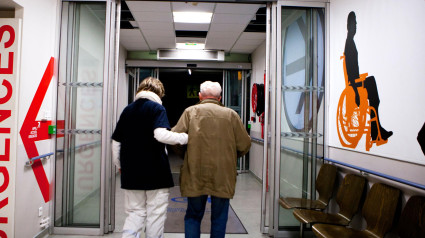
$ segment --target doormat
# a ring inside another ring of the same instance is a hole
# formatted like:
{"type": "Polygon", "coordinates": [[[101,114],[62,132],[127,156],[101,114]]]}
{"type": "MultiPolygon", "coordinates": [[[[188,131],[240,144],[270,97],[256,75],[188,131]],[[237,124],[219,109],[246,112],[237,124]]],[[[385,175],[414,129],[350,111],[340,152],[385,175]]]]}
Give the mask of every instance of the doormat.
{"type": "MultiPolygon", "coordinates": [[[[168,205],[167,216],[164,229],[166,233],[184,233],[184,217],[186,212],[187,204],[187,199],[181,196],[180,189],[179,185],[171,188],[170,187],[169,207],[168,205]]],[[[245,228],[231,206],[229,206],[229,210],[228,219],[226,227],[226,234],[248,234],[245,228]]],[[[210,219],[211,217],[211,204],[208,200],[206,207],[205,213],[201,225],[201,233],[210,233],[210,229],[211,223],[210,219]]]]}

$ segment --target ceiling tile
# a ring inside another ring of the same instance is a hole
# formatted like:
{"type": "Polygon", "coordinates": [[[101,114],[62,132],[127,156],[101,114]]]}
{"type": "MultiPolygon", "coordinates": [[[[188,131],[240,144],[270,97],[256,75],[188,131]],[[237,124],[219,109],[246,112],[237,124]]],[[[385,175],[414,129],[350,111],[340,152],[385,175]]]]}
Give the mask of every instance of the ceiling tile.
{"type": "Polygon", "coordinates": [[[172,23],[170,21],[169,23],[163,22],[138,22],[139,26],[142,31],[142,32],[147,29],[150,29],[162,31],[174,31],[174,28],[172,23]]]}
{"type": "Polygon", "coordinates": [[[246,25],[242,24],[211,24],[210,31],[216,31],[233,32],[238,32],[240,33],[245,29],[246,25]]]}
{"type": "Polygon", "coordinates": [[[157,49],[175,49],[176,47],[175,43],[165,42],[160,42],[156,41],[149,44],[151,48],[156,50],[157,49]]]}
{"type": "Polygon", "coordinates": [[[232,45],[235,43],[236,39],[222,38],[207,38],[206,43],[208,44],[206,45],[215,44],[232,45]]]}
{"type": "Polygon", "coordinates": [[[266,33],[260,32],[243,32],[240,38],[240,39],[255,40],[265,40],[266,38],[266,33]]]}
{"type": "Polygon", "coordinates": [[[147,40],[149,45],[156,43],[154,42],[159,43],[170,43],[175,44],[175,39],[173,38],[167,38],[159,36],[152,36],[148,35],[150,36],[145,36],[146,40],[147,40]]]}
{"type": "Polygon", "coordinates": [[[177,2],[153,1],[126,1],[129,8],[140,29],[121,29],[120,34],[121,44],[129,50],[155,50],[158,48],[175,48],[175,42],[181,42],[206,43],[206,49],[211,49],[245,53],[250,53],[267,38],[265,33],[251,32],[243,32],[248,24],[254,17],[259,7],[263,7],[263,4],[237,4],[201,2],[200,3],[179,1],[177,2]],[[177,11],[199,11],[214,12],[213,18],[211,24],[203,24],[173,23],[172,14],[172,10],[177,11]],[[184,34],[176,38],[176,31],[181,32],[206,32],[206,38],[193,37],[195,34],[184,34]],[[148,41],[146,44],[145,39],[148,41]]]}
{"type": "Polygon", "coordinates": [[[234,4],[222,3],[218,3],[216,6],[215,13],[219,13],[236,14],[255,14],[261,5],[255,4],[234,4]]]}
{"type": "Polygon", "coordinates": [[[146,44],[145,41],[145,39],[143,38],[120,38],[120,42],[127,44],[128,43],[139,43],[146,44]]]}
{"type": "Polygon", "coordinates": [[[226,14],[214,14],[213,16],[212,23],[227,23],[242,24],[246,25],[253,19],[254,15],[244,15],[226,14]]]}
{"type": "Polygon", "coordinates": [[[206,3],[188,2],[174,2],[172,3],[173,11],[178,12],[208,12],[212,13],[213,12],[215,3],[206,3]]]}
{"type": "Polygon", "coordinates": [[[259,39],[255,40],[241,39],[239,39],[238,42],[238,44],[245,45],[255,45],[257,46],[261,44],[265,39],[263,40],[259,39]]]}
{"type": "Polygon", "coordinates": [[[212,43],[208,44],[208,42],[205,46],[205,49],[214,50],[220,50],[229,51],[232,45],[230,44],[224,44],[217,42],[216,43],[212,43]]]}
{"type": "Polygon", "coordinates": [[[208,49],[212,49],[223,50],[227,51],[232,47],[235,42],[235,40],[231,39],[209,39],[208,37],[206,43],[205,48],[208,49]]]}
{"type": "Polygon", "coordinates": [[[137,22],[171,22],[173,21],[172,14],[171,12],[136,12],[132,14],[134,18],[137,22]]]}
{"type": "Polygon", "coordinates": [[[241,32],[233,32],[215,31],[209,31],[207,35],[207,38],[219,38],[217,39],[224,38],[230,38],[235,40],[239,37],[240,33],[241,32]]]}
{"type": "Polygon", "coordinates": [[[190,23],[174,23],[175,25],[175,30],[195,31],[208,31],[209,27],[210,24],[202,24],[196,23],[198,24],[190,23]]]}
{"type": "Polygon", "coordinates": [[[172,31],[165,31],[154,29],[146,29],[143,31],[144,35],[160,36],[163,37],[174,38],[175,36],[174,32],[172,31]]]}
{"type": "Polygon", "coordinates": [[[171,6],[169,2],[153,1],[126,1],[126,3],[132,13],[140,11],[147,12],[171,12],[171,6]]]}
{"type": "Polygon", "coordinates": [[[139,29],[120,29],[120,38],[127,38],[136,37],[134,38],[142,37],[141,33],[139,29]]]}
{"type": "Polygon", "coordinates": [[[146,43],[137,42],[123,43],[121,42],[122,45],[128,50],[150,50],[146,43]]]}
{"type": "Polygon", "coordinates": [[[235,53],[249,53],[247,54],[254,52],[257,47],[253,46],[237,46],[235,45],[230,51],[230,52],[235,53]]]}

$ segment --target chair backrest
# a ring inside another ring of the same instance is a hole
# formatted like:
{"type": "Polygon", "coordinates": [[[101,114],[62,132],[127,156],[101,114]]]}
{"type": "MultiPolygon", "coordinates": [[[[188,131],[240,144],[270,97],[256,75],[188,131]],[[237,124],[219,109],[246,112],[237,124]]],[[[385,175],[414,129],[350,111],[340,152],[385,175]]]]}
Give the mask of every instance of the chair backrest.
{"type": "Polygon", "coordinates": [[[367,225],[366,230],[374,234],[378,237],[383,237],[391,229],[393,222],[399,199],[400,195],[400,190],[384,184],[380,183],[375,183],[371,188],[366,198],[365,203],[362,210],[362,214],[366,221],[367,225]]]}
{"type": "Polygon", "coordinates": [[[347,174],[344,178],[340,186],[336,197],[336,201],[338,204],[340,209],[339,213],[345,217],[351,220],[351,219],[358,210],[363,193],[366,181],[364,177],[352,174],[347,174]]]}
{"type": "Polygon", "coordinates": [[[325,204],[329,204],[328,203],[332,195],[337,173],[337,167],[333,165],[329,164],[323,164],[320,169],[315,183],[316,189],[319,194],[319,198],[317,199],[319,200],[325,204]]]}
{"type": "Polygon", "coordinates": [[[412,196],[408,201],[405,206],[401,215],[399,223],[399,228],[398,233],[401,238],[421,238],[425,237],[425,197],[419,196],[412,196]]]}

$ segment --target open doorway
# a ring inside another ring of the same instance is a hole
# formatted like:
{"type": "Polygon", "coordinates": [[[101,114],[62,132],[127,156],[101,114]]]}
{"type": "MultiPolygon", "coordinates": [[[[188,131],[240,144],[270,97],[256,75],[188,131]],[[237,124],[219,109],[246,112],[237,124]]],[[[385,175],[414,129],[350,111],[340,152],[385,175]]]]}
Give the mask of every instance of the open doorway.
{"type": "Polygon", "coordinates": [[[194,105],[199,102],[198,94],[201,83],[207,80],[220,83],[222,86],[223,78],[223,70],[217,69],[180,69],[160,68],[159,71],[158,77],[164,85],[165,91],[165,95],[163,99],[163,104],[167,111],[167,114],[171,128],[176,124],[184,110],[188,107],[194,105]]]}
{"type": "MultiPolygon", "coordinates": [[[[175,126],[183,112],[187,108],[199,102],[198,92],[199,93],[201,83],[208,80],[222,84],[223,78],[223,70],[211,69],[179,69],[161,68],[158,75],[165,88],[165,95],[163,98],[163,104],[166,109],[169,122],[171,127],[175,126]]],[[[179,181],[180,169],[183,164],[183,159],[179,157],[172,150],[168,150],[170,166],[172,171],[175,184],[178,185],[179,181]]]]}

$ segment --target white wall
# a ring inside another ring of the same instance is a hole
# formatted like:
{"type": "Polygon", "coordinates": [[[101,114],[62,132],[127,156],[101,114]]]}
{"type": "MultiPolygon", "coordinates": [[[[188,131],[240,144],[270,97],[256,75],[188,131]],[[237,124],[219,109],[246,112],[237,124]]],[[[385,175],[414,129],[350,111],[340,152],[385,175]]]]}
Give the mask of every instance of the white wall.
{"type": "Polygon", "coordinates": [[[366,1],[335,0],[331,3],[330,12],[330,75],[329,126],[329,145],[338,148],[344,148],[338,138],[336,123],[336,112],[339,98],[345,86],[342,62],[339,58],[343,53],[347,34],[347,17],[350,11],[354,11],[357,19],[357,30],[354,40],[357,46],[360,73],[366,73],[375,77],[380,100],[379,112],[380,122],[386,129],[394,132],[386,144],[379,146],[373,145],[370,151],[366,151],[364,135],[357,146],[351,150],[398,160],[425,165],[425,156],[420,147],[416,138],[419,131],[425,122],[425,110],[420,105],[425,99],[423,91],[425,87],[423,60],[422,55],[425,51],[425,31],[422,24],[425,20],[425,0],[410,0],[406,1],[386,0],[366,1]]]}
{"type": "MultiPolygon", "coordinates": [[[[22,42],[20,68],[20,86],[18,100],[19,113],[18,118],[18,124],[20,129],[48,63],[51,57],[57,58],[58,53],[57,49],[58,41],[58,14],[59,0],[16,0],[15,2],[23,8],[16,8],[15,18],[22,18],[22,42]]],[[[42,230],[39,224],[41,217],[37,216],[39,207],[43,207],[43,216],[49,216],[49,206],[51,202],[45,202],[43,198],[31,167],[25,167],[25,162],[29,159],[23,145],[22,140],[18,139],[17,153],[16,182],[15,225],[15,237],[32,237],[42,230]]],[[[46,114],[54,119],[56,96],[56,84],[57,80],[55,72],[43,102],[36,120],[41,120],[46,114]]],[[[40,141],[36,143],[37,149],[40,155],[53,152],[54,148],[54,136],[52,139],[40,141]]],[[[44,170],[50,183],[54,180],[51,167],[53,159],[43,162],[44,170]]]]}
{"type": "MultiPolygon", "coordinates": [[[[266,67],[266,40],[252,53],[252,72],[250,89],[250,93],[252,93],[252,88],[254,83],[260,84],[264,84],[264,75],[266,67]]],[[[263,145],[257,142],[253,142],[250,150],[249,163],[249,170],[258,178],[262,179],[263,159],[263,145]]],[[[259,116],[254,113],[252,109],[252,105],[250,103],[249,107],[250,113],[250,118],[255,117],[256,118],[255,122],[251,121],[251,128],[250,135],[251,137],[261,139],[261,124],[259,120],[259,116]]]]}
{"type": "MultiPolygon", "coordinates": [[[[363,0],[354,1],[348,0],[332,0],[330,6],[330,46],[329,85],[327,89],[330,95],[328,103],[327,115],[328,119],[327,134],[329,140],[328,157],[332,159],[424,185],[425,178],[425,155],[421,150],[416,138],[420,129],[425,121],[425,111],[423,107],[425,83],[423,79],[425,74],[422,55],[425,51],[425,31],[423,27],[425,4],[424,0],[408,0],[404,1],[390,0],[377,0],[373,1],[363,0]],[[347,148],[342,145],[339,139],[336,124],[336,116],[339,97],[345,87],[343,67],[340,57],[344,52],[345,43],[347,35],[347,16],[352,10],[356,13],[357,29],[354,39],[357,48],[360,73],[367,73],[374,76],[376,80],[380,101],[379,113],[382,124],[386,129],[394,132],[386,144],[378,146],[374,143],[369,152],[365,148],[365,134],[355,148],[347,148]]],[[[398,188],[402,191],[402,205],[413,194],[425,195],[425,191],[376,176],[367,175],[369,189],[374,182],[382,182],[398,188]]],[[[365,227],[365,222],[358,213],[351,224],[355,228],[365,227]]],[[[357,171],[341,167],[342,175],[349,173],[359,173],[357,171]]],[[[336,212],[338,208],[334,200],[330,205],[330,212],[336,212]]],[[[394,230],[385,237],[396,237],[394,230]]]]}
{"type": "Polygon", "coordinates": [[[327,89],[330,93],[328,113],[329,158],[337,160],[421,184],[425,182],[425,155],[421,150],[416,138],[420,129],[425,121],[425,111],[422,106],[416,106],[425,100],[425,95],[423,91],[425,83],[422,79],[425,72],[421,55],[425,52],[425,31],[422,25],[425,20],[423,13],[425,9],[425,1],[419,0],[398,1],[394,0],[367,1],[333,0],[330,6],[330,85],[327,89]],[[336,123],[336,112],[339,98],[345,86],[342,62],[340,58],[344,51],[345,42],[347,35],[347,17],[350,11],[355,11],[357,23],[357,31],[354,37],[359,57],[359,67],[360,73],[367,73],[374,76],[377,84],[380,101],[379,113],[382,124],[387,130],[392,130],[395,134],[389,138],[388,143],[379,146],[373,145],[369,152],[365,149],[365,134],[354,149],[344,148],[338,138],[336,123]]]}

